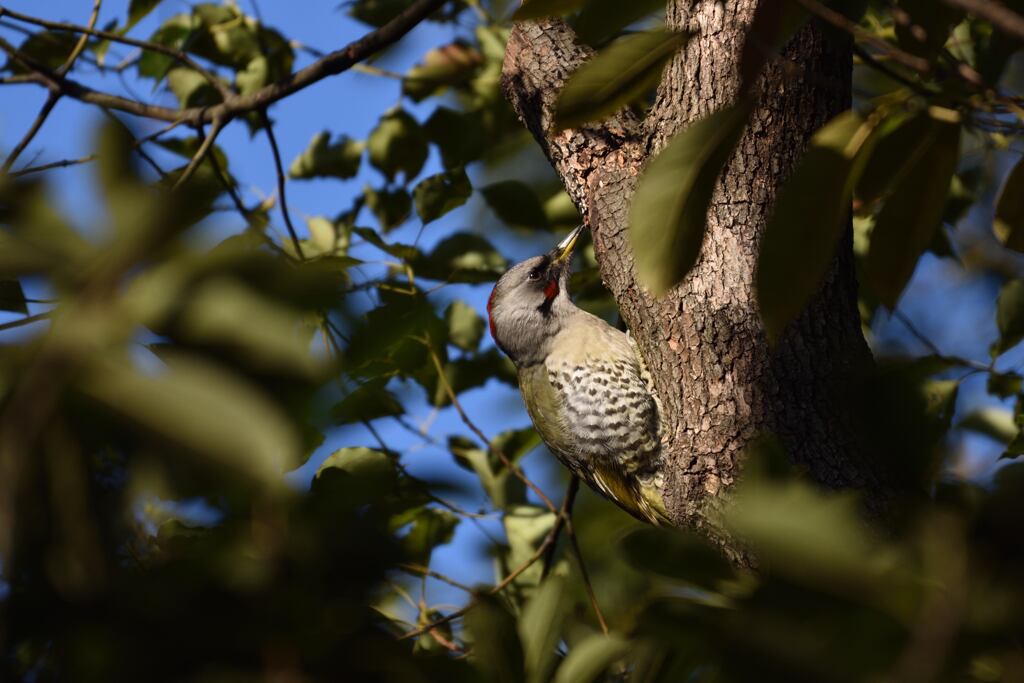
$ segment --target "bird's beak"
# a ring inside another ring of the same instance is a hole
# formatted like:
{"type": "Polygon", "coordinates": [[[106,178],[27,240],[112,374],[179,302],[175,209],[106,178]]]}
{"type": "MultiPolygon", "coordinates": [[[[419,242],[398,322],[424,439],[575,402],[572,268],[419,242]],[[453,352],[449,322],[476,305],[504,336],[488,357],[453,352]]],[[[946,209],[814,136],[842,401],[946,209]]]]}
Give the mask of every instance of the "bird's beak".
{"type": "Polygon", "coordinates": [[[585,228],[584,225],[580,225],[567,235],[554,249],[551,253],[552,264],[564,265],[570,260],[574,250],[575,245],[585,228]]]}

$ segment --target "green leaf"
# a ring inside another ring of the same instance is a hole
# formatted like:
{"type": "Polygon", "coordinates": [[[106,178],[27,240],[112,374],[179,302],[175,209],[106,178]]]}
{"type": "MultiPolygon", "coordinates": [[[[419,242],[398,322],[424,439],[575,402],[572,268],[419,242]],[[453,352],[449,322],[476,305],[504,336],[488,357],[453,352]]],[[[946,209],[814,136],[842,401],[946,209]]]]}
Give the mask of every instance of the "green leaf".
{"type": "Polygon", "coordinates": [[[511,226],[531,228],[548,228],[548,223],[544,208],[532,188],[520,181],[510,180],[500,182],[481,188],[481,192],[488,204],[501,220],[511,226]]]}
{"type": "Polygon", "coordinates": [[[605,118],[642,96],[659,82],[664,68],[678,49],[688,41],[689,34],[663,30],[652,30],[631,35],[620,39],[585,63],[569,78],[558,97],[555,121],[559,130],[578,126],[605,118]]]}
{"type": "Polygon", "coordinates": [[[583,42],[595,45],[612,36],[647,16],[657,12],[663,16],[667,0],[634,0],[630,3],[619,0],[590,0],[584,4],[575,24],[577,35],[583,42]]]}
{"type": "Polygon", "coordinates": [[[92,364],[79,380],[79,389],[128,421],[125,428],[146,432],[199,456],[207,466],[231,469],[235,476],[269,488],[284,487],[284,472],[298,464],[300,442],[294,426],[281,410],[260,389],[214,365],[176,353],[163,358],[169,368],[157,374],[136,372],[128,362],[99,361],[92,364]]]}
{"type": "Polygon", "coordinates": [[[630,234],[640,279],[656,295],[662,294],[682,279],[696,263],[704,238],[708,206],[721,169],[729,158],[746,124],[750,106],[742,103],[718,111],[692,124],[674,137],[660,153],[648,164],[639,181],[631,203],[630,218],[630,234]]]}
{"type": "MultiPolygon", "coordinates": [[[[193,35],[193,19],[187,14],[178,14],[169,19],[154,32],[148,41],[178,50],[184,49],[193,35]]],[[[152,78],[159,82],[167,75],[168,71],[176,62],[172,56],[152,51],[143,51],[137,64],[137,71],[141,77],[152,78]]]]}
{"type": "Polygon", "coordinates": [[[448,336],[449,342],[462,350],[471,352],[477,349],[482,338],[486,324],[473,307],[461,300],[456,299],[446,308],[444,316],[449,329],[448,336]]]}
{"type": "Polygon", "coordinates": [[[429,140],[435,144],[439,149],[444,167],[448,170],[463,166],[483,155],[485,143],[485,135],[479,112],[458,112],[442,106],[437,108],[423,126],[429,140]]]}
{"type": "Polygon", "coordinates": [[[179,104],[182,108],[215,105],[221,101],[220,95],[204,76],[192,69],[179,67],[170,69],[167,73],[168,86],[178,99],[179,104]]]}
{"type": "Polygon", "coordinates": [[[523,645],[526,679],[530,683],[542,683],[549,681],[556,662],[558,644],[561,639],[562,627],[568,615],[570,600],[566,592],[565,580],[557,576],[548,576],[525,606],[518,624],[518,631],[523,645]]]}
{"type": "Polygon", "coordinates": [[[617,636],[594,634],[574,645],[556,672],[554,683],[591,683],[597,680],[609,667],[628,653],[630,646],[629,642],[617,636]]]}
{"type": "Polygon", "coordinates": [[[513,21],[521,21],[563,15],[578,9],[588,0],[525,0],[513,15],[513,21]]]}
{"type": "Polygon", "coordinates": [[[346,447],[333,452],[319,467],[314,477],[313,484],[314,491],[319,487],[326,487],[329,481],[334,484],[331,488],[332,493],[340,493],[353,504],[373,503],[395,492],[398,481],[398,474],[391,456],[381,451],[362,447],[346,447]]]}
{"type": "Polygon", "coordinates": [[[974,410],[963,418],[956,426],[957,428],[982,434],[1002,443],[1009,443],[1017,436],[1019,429],[1015,422],[1013,414],[1004,408],[990,407],[985,407],[974,410]]]}
{"type": "Polygon", "coordinates": [[[371,164],[383,173],[389,181],[393,181],[398,172],[404,172],[407,181],[419,174],[428,155],[428,147],[426,137],[422,128],[414,118],[402,109],[393,109],[382,116],[376,128],[371,132],[367,141],[367,147],[371,164]]]}
{"type": "MultiPolygon", "coordinates": [[[[510,568],[519,567],[529,560],[543,540],[551,530],[556,520],[556,515],[548,510],[530,505],[516,505],[508,508],[503,521],[510,549],[507,560],[510,568]]],[[[543,567],[541,563],[536,563],[519,575],[515,581],[519,587],[536,587],[540,581],[543,567]]]]}
{"type": "Polygon", "coordinates": [[[310,239],[303,242],[303,254],[308,257],[327,256],[346,256],[350,244],[351,234],[349,225],[344,222],[336,222],[322,216],[313,216],[306,219],[310,239]]]}
{"type": "Polygon", "coordinates": [[[305,150],[293,160],[289,168],[289,177],[297,179],[307,179],[320,177],[351,178],[357,174],[365,144],[342,135],[335,143],[330,143],[330,132],[322,131],[314,136],[305,150]]]}
{"type": "Polygon", "coordinates": [[[507,262],[489,241],[478,235],[458,231],[439,242],[430,254],[414,257],[410,262],[418,276],[430,279],[451,282],[480,283],[496,280],[507,268],[507,262]]]}
{"type": "Polygon", "coordinates": [[[996,357],[1017,345],[1024,337],[1024,280],[1012,280],[1004,285],[999,294],[997,301],[996,321],[1000,334],[1000,340],[993,346],[992,355],[996,357]]]}
{"type": "Polygon", "coordinates": [[[908,161],[907,170],[895,184],[878,217],[872,233],[869,252],[864,264],[864,273],[867,281],[882,303],[892,310],[910,279],[920,256],[932,242],[937,231],[941,227],[944,209],[959,156],[960,126],[923,116],[904,125],[887,139],[900,135],[910,136],[918,142],[908,161]]]}
{"type": "Polygon", "coordinates": [[[425,224],[437,219],[454,209],[464,204],[472,194],[472,186],[463,169],[460,168],[431,176],[418,183],[413,192],[413,197],[418,215],[425,224]]]}
{"type": "Polygon", "coordinates": [[[128,15],[128,20],[125,28],[126,32],[147,16],[159,5],[162,0],[131,0],[129,4],[128,15]]]}
{"type": "Polygon", "coordinates": [[[364,383],[346,396],[330,410],[335,425],[341,425],[378,419],[384,417],[399,416],[405,413],[403,406],[394,395],[385,388],[387,379],[378,379],[364,383]]]}
{"type": "MultiPolygon", "coordinates": [[[[78,38],[73,33],[49,31],[43,30],[30,35],[19,45],[18,52],[39,65],[53,71],[63,65],[74,49],[78,38]]],[[[9,57],[3,68],[17,74],[29,73],[27,69],[18,61],[9,57]]]]}
{"type": "Polygon", "coordinates": [[[412,207],[412,200],[408,192],[402,187],[391,189],[385,188],[375,189],[368,186],[363,189],[367,206],[377,219],[381,230],[385,234],[404,223],[411,213],[412,207]]]}
{"type": "Polygon", "coordinates": [[[681,580],[697,586],[715,590],[720,582],[732,579],[735,575],[731,565],[718,549],[714,548],[705,540],[686,532],[647,527],[633,531],[622,540],[623,556],[638,570],[681,580]]]}
{"type": "Polygon", "coordinates": [[[456,86],[469,80],[483,63],[483,59],[481,53],[464,41],[458,40],[427,52],[422,62],[410,69],[402,80],[402,93],[417,102],[437,93],[447,87],[456,86]]]}
{"type": "Polygon", "coordinates": [[[410,560],[425,566],[429,565],[432,552],[437,546],[445,544],[451,541],[460,518],[450,511],[431,508],[421,508],[415,515],[412,522],[412,527],[402,540],[402,546],[410,560]]]}
{"type": "Polygon", "coordinates": [[[847,226],[851,196],[874,141],[873,125],[863,120],[853,111],[848,111],[831,120],[814,135],[811,145],[783,187],[765,231],[756,274],[757,294],[762,317],[769,339],[777,339],[788,324],[802,311],[817,289],[834,258],[836,247],[847,226]]]}
{"type": "Polygon", "coordinates": [[[13,312],[27,315],[29,313],[23,289],[19,281],[15,280],[0,279],[0,310],[13,312]]]}
{"type": "Polygon", "coordinates": [[[523,650],[517,631],[515,619],[497,597],[486,595],[477,597],[477,604],[466,614],[465,623],[473,642],[471,659],[475,665],[484,675],[486,680],[495,683],[522,683],[525,679],[523,656],[523,650]]]}
{"type": "MultiPolygon", "coordinates": [[[[517,385],[514,367],[504,355],[492,348],[483,353],[450,361],[443,365],[444,374],[448,384],[456,394],[482,386],[492,379],[503,381],[513,386],[517,385]]],[[[431,404],[438,407],[447,406],[451,401],[444,384],[438,380],[433,365],[427,365],[416,375],[431,397],[431,404]]]]}
{"type": "Polygon", "coordinates": [[[1001,242],[1007,247],[1019,252],[1024,252],[1024,158],[1015,165],[1006,178],[1000,191],[996,206],[994,226],[995,233],[1001,242]]]}

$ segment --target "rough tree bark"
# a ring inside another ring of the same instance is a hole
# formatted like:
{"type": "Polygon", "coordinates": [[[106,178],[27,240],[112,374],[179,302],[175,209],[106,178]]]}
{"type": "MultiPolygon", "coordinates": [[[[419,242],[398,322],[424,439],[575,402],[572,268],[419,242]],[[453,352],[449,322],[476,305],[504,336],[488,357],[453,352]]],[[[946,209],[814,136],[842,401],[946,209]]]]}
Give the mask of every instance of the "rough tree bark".
{"type": "Polygon", "coordinates": [[[630,200],[641,168],[679,129],[735,100],[739,87],[738,63],[743,41],[758,0],[669,0],[667,24],[694,36],[667,68],[653,107],[643,121],[626,110],[601,124],[554,133],[551,126],[556,97],[566,79],[592,52],[575,42],[572,29],[559,20],[517,24],[511,32],[504,63],[503,90],[519,116],[539,142],[591,228],[601,273],[651,368],[664,409],[668,436],[664,499],[679,526],[699,529],[728,549],[735,550],[724,531],[716,527],[714,512],[739,474],[743,448],[765,431],[778,434],[794,461],[827,487],[860,489],[881,506],[888,487],[860,443],[847,401],[850,383],[872,362],[860,329],[850,238],[844,240],[827,280],[807,310],[774,347],[768,345],[758,313],[753,282],[760,240],[776,194],[815,130],[851,104],[851,43],[813,22],[804,27],[763,73],[751,122],[719,179],[711,204],[702,256],[685,281],[658,300],[636,282],[627,224],[630,200]]]}

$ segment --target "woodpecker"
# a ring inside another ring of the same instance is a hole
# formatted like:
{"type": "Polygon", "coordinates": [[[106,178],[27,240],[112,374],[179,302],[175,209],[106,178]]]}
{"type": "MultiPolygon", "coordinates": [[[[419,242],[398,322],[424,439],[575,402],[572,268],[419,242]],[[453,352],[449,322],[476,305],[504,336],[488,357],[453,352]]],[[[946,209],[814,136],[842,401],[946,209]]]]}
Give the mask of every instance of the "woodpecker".
{"type": "Polygon", "coordinates": [[[550,450],[568,469],[594,489],[642,521],[658,525],[671,524],[657,489],[661,470],[659,409],[644,362],[631,336],[574,305],[567,289],[573,250],[584,228],[580,225],[549,253],[528,259],[512,267],[497,282],[488,301],[490,332],[497,345],[515,364],[522,397],[535,428],[550,450]]]}

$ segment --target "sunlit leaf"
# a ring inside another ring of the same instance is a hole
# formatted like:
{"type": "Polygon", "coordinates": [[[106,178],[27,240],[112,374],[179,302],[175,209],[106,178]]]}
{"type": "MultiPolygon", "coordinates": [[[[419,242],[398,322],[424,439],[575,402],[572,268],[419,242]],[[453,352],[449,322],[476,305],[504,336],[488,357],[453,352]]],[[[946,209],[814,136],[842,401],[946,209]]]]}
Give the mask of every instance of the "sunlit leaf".
{"type": "Polygon", "coordinates": [[[631,35],[620,39],[585,63],[570,77],[559,94],[556,113],[556,124],[559,129],[575,127],[604,118],[637,99],[657,84],[666,65],[676,51],[687,42],[689,34],[663,30],[652,30],[631,35]]]}
{"type": "Polygon", "coordinates": [[[992,407],[984,407],[973,411],[966,415],[956,426],[957,428],[983,434],[999,442],[1008,443],[1016,437],[1019,431],[1011,411],[1002,408],[992,407]]]}
{"type": "Polygon", "coordinates": [[[556,672],[554,683],[593,683],[613,664],[629,652],[630,643],[621,637],[594,634],[575,644],[556,672]]]}
{"type": "Polygon", "coordinates": [[[401,109],[393,109],[382,116],[376,128],[370,133],[366,144],[371,164],[383,173],[388,180],[393,180],[398,172],[403,172],[407,180],[414,178],[420,172],[427,157],[428,149],[425,133],[419,123],[409,114],[401,109]]]}
{"type": "Polygon", "coordinates": [[[349,138],[343,135],[334,143],[330,143],[330,134],[325,130],[314,136],[305,151],[293,160],[289,168],[289,176],[296,179],[307,179],[319,177],[333,177],[345,179],[355,176],[358,171],[364,147],[364,143],[349,138]]]}
{"type": "Polygon", "coordinates": [[[662,294],[682,279],[696,263],[704,238],[708,205],[722,168],[730,156],[746,124],[749,108],[745,103],[722,109],[691,125],[676,135],[648,165],[639,181],[631,203],[630,218],[630,239],[636,259],[639,278],[656,295],[662,294]]]}
{"type": "Polygon", "coordinates": [[[417,275],[430,279],[452,282],[478,283],[496,280],[507,267],[507,260],[484,238],[471,233],[457,232],[442,240],[429,254],[416,257],[411,261],[417,275]]]}
{"type": "Polygon", "coordinates": [[[221,98],[218,92],[202,74],[190,68],[179,67],[170,69],[167,73],[167,85],[177,98],[180,106],[184,108],[198,106],[210,106],[220,102],[221,98]]]}
{"type": "MultiPolygon", "coordinates": [[[[526,563],[535,553],[536,549],[551,530],[557,517],[548,510],[529,505],[517,505],[508,508],[504,520],[505,530],[509,545],[508,562],[510,570],[516,568],[526,563]]],[[[534,587],[538,585],[541,577],[542,563],[535,563],[516,578],[517,586],[534,587]]]]}
{"type": "Polygon", "coordinates": [[[318,468],[313,481],[314,489],[319,485],[324,485],[325,480],[333,479],[338,489],[351,495],[353,503],[371,502],[394,492],[398,480],[398,476],[392,458],[386,453],[374,449],[359,447],[346,447],[334,451],[318,468]]]}
{"type": "Polygon", "coordinates": [[[456,299],[446,308],[444,316],[449,328],[448,337],[450,343],[465,351],[475,351],[478,347],[484,332],[486,323],[473,307],[461,300],[456,299]]]}

